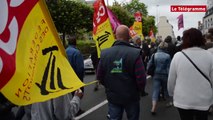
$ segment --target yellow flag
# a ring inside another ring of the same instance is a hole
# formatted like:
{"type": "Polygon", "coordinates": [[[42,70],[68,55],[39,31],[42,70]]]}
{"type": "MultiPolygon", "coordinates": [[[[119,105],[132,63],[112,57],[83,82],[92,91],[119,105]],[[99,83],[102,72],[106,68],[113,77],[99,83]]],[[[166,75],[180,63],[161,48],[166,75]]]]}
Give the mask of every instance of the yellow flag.
{"type": "Polygon", "coordinates": [[[105,5],[104,0],[96,0],[96,1],[93,6],[94,6],[94,10],[93,23],[93,39],[95,40],[97,48],[98,56],[99,58],[100,56],[100,51],[106,48],[107,48],[111,47],[115,40],[114,36],[110,22],[107,12],[106,6],[105,5]]]}
{"type": "Polygon", "coordinates": [[[41,0],[1,0],[0,5],[0,11],[4,11],[4,13],[0,12],[0,80],[0,88],[2,93],[13,103],[17,105],[25,105],[43,101],[60,96],[73,91],[85,85],[85,84],[81,82],[71,67],[67,60],[64,48],[62,45],[57,32],[47,9],[45,3],[45,1],[41,0]]]}
{"type": "Polygon", "coordinates": [[[142,22],[137,22],[135,21],[133,25],[133,29],[136,33],[136,34],[140,36],[143,41],[144,39],[144,37],[142,33],[142,22]]]}

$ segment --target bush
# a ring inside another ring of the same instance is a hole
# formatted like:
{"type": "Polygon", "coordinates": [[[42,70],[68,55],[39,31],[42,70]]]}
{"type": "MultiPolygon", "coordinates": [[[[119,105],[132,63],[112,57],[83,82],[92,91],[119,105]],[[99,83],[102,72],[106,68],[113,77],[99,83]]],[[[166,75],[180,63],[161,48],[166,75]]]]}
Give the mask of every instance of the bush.
{"type": "Polygon", "coordinates": [[[95,49],[96,51],[95,42],[91,40],[77,40],[77,48],[80,50],[84,57],[85,58],[89,57],[90,53],[91,54],[95,49]]]}

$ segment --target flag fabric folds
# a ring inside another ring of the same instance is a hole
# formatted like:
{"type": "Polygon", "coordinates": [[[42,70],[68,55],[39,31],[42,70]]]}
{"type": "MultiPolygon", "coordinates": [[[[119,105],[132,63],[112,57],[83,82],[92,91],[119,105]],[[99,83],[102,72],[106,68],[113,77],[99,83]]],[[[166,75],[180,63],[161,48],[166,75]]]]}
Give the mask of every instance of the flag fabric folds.
{"type": "Polygon", "coordinates": [[[134,13],[135,21],[138,22],[142,22],[142,14],[138,11],[139,12],[134,13]]]}
{"type": "Polygon", "coordinates": [[[130,29],[130,34],[131,38],[134,38],[137,34],[133,28],[133,26],[132,26],[128,29],[130,29]]]}
{"type": "Polygon", "coordinates": [[[96,0],[94,4],[93,3],[94,8],[93,23],[93,38],[96,43],[97,50],[98,56],[99,57],[100,57],[100,53],[103,49],[111,47],[115,40],[113,32],[110,21],[107,10],[106,6],[104,2],[104,0],[96,0]]]}
{"type": "MultiPolygon", "coordinates": [[[[142,33],[143,33],[142,28],[142,22],[137,22],[135,21],[132,27],[133,27],[133,29],[136,33],[139,37],[140,35],[141,40],[144,40],[144,37],[142,33]]],[[[134,37],[134,36],[133,35],[133,37],[134,37]]]]}
{"type": "Polygon", "coordinates": [[[40,102],[66,94],[80,88],[86,84],[81,82],[71,67],[66,57],[65,51],[54,25],[46,6],[44,0],[1,0],[0,3],[0,87],[1,91],[5,97],[13,103],[17,105],[24,105],[31,104],[36,102],[40,102]]]}
{"type": "Polygon", "coordinates": [[[151,27],[149,34],[149,36],[151,40],[151,42],[155,42],[156,41],[153,30],[151,27]]]}
{"type": "Polygon", "coordinates": [[[107,11],[110,21],[113,32],[115,35],[116,28],[120,25],[121,25],[120,21],[118,19],[109,8],[105,7],[107,8],[107,11]]]}
{"type": "Polygon", "coordinates": [[[142,27],[142,15],[139,11],[134,14],[135,20],[135,21],[131,27],[130,28],[130,35],[133,39],[136,35],[140,36],[141,39],[144,40],[143,32],[142,27]]]}
{"type": "Polygon", "coordinates": [[[184,25],[183,14],[182,14],[177,17],[178,21],[178,30],[181,30],[179,29],[184,28],[184,25]]]}

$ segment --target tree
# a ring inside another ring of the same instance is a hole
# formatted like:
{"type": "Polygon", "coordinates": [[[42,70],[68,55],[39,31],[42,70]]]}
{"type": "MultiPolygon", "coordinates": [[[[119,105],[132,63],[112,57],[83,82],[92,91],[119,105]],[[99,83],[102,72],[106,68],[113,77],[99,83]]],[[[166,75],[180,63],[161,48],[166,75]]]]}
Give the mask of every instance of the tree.
{"type": "Polygon", "coordinates": [[[129,3],[123,4],[121,4],[116,1],[112,4],[114,5],[110,7],[110,8],[114,14],[115,14],[122,24],[124,24],[130,27],[131,26],[132,26],[135,20],[134,18],[134,14],[135,12],[143,10],[142,23],[143,34],[144,36],[148,36],[151,28],[152,28],[154,33],[158,32],[157,31],[157,27],[155,25],[155,17],[153,16],[148,16],[147,8],[144,3],[139,3],[139,1],[137,0],[132,0],[132,2],[128,4],[129,3]],[[131,6],[137,6],[132,8],[131,7],[131,6]],[[129,9],[126,8],[131,8],[131,10],[129,9]]]}
{"type": "Polygon", "coordinates": [[[127,12],[128,11],[133,15],[135,12],[140,11],[141,12],[143,16],[147,16],[148,15],[147,6],[143,3],[139,2],[139,0],[132,0],[129,4],[127,3],[125,4],[124,2],[124,5],[123,5],[126,10],[127,8],[127,12]]]}
{"type": "Polygon", "coordinates": [[[125,9],[121,6],[116,4],[117,5],[114,4],[113,6],[109,7],[111,10],[116,16],[122,25],[123,24],[124,24],[130,27],[133,23],[134,21],[134,17],[125,9]]]}
{"type": "Polygon", "coordinates": [[[157,27],[155,25],[155,17],[153,16],[145,16],[147,17],[143,17],[142,20],[143,26],[142,27],[143,31],[143,35],[145,36],[149,36],[149,33],[152,28],[153,30],[153,32],[156,33],[157,31],[157,27]]]}
{"type": "Polygon", "coordinates": [[[65,38],[66,34],[78,34],[78,31],[82,31],[83,28],[86,31],[91,31],[92,29],[92,23],[93,9],[89,6],[82,2],[74,1],[68,0],[70,1],[64,0],[58,0],[55,2],[47,2],[48,7],[51,15],[55,24],[56,28],[57,28],[58,32],[63,34],[63,43],[65,46],[65,38]]]}

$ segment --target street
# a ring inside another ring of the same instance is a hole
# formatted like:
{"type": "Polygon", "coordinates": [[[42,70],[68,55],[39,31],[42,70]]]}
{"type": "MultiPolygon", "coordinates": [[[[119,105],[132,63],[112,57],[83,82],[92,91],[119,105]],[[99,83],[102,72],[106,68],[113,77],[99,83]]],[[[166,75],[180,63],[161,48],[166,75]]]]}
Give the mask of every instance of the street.
{"type": "MultiPolygon", "coordinates": [[[[98,91],[94,91],[94,88],[95,84],[93,84],[85,87],[85,91],[84,96],[81,102],[81,109],[86,111],[81,115],[76,117],[75,120],[107,120],[107,115],[108,103],[106,99],[105,94],[104,87],[100,85],[100,89],[98,91]]],[[[152,81],[150,77],[147,81],[146,90],[149,94],[148,96],[142,97],[141,96],[140,105],[140,120],[180,120],[180,118],[177,110],[173,107],[166,107],[166,102],[164,101],[160,101],[158,104],[157,112],[155,116],[152,116],[150,112],[151,108],[152,81]]],[[[84,83],[87,83],[95,80],[95,74],[86,74],[84,78],[84,83]]],[[[127,120],[125,113],[124,112],[123,119],[121,120],[127,120]]],[[[213,120],[213,115],[209,115],[209,120],[213,120]]],[[[17,109],[18,108],[14,108],[13,110],[16,114],[17,109]]],[[[24,118],[21,120],[27,120],[25,115],[24,118]]]]}
{"type": "MultiPolygon", "coordinates": [[[[95,85],[93,84],[85,87],[85,92],[84,96],[82,100],[81,108],[86,111],[84,115],[83,113],[81,116],[76,117],[77,119],[75,120],[107,120],[107,112],[108,106],[105,95],[104,88],[102,85],[98,91],[93,91],[95,85]]],[[[173,107],[166,107],[166,102],[164,101],[160,101],[157,110],[157,114],[154,116],[152,116],[150,112],[151,108],[151,101],[152,83],[151,79],[148,79],[147,82],[146,90],[149,94],[149,95],[145,97],[141,97],[140,106],[140,120],[180,120],[180,118],[177,110],[173,107]]],[[[86,74],[85,79],[84,77],[84,82],[87,83],[92,81],[95,80],[95,74],[86,74]]],[[[123,116],[123,120],[127,120],[125,113],[123,116]]],[[[209,115],[209,120],[211,120],[213,119],[213,115],[211,115],[210,117],[209,115]]]]}

